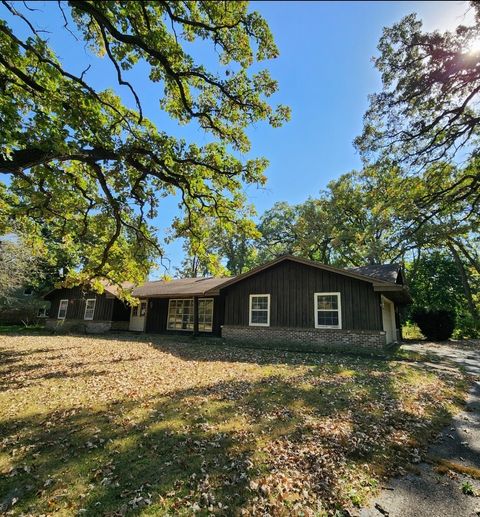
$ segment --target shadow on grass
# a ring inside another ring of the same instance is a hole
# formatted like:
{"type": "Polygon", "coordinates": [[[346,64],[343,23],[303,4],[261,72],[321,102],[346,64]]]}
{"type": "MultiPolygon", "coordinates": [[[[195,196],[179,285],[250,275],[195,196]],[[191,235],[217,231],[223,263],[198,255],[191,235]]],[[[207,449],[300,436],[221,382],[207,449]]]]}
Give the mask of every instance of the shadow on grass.
{"type": "Polygon", "coordinates": [[[275,364],[308,365],[308,370],[291,370],[287,376],[273,371],[261,379],[253,381],[239,379],[102,405],[96,410],[69,406],[68,400],[56,411],[6,419],[0,425],[3,449],[11,465],[0,481],[0,512],[11,508],[14,513],[82,512],[86,515],[164,514],[235,515],[245,508],[249,515],[269,512],[274,515],[289,515],[302,508],[318,509],[319,502],[330,511],[354,503],[348,479],[351,474],[359,478],[353,485],[358,493],[369,492],[374,478],[391,473],[411,457],[413,447],[426,441],[449,417],[448,411],[436,403],[428,415],[405,410],[389,364],[385,361],[288,353],[268,351],[236,351],[232,347],[154,344],[159,349],[192,361],[251,361],[263,366],[275,364]],[[407,437],[398,441],[399,433],[407,437]]]}

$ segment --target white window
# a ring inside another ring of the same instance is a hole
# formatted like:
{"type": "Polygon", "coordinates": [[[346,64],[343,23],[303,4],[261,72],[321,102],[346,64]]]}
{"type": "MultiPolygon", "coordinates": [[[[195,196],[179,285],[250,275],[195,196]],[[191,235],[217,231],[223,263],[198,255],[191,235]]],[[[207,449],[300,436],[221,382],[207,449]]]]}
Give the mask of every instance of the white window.
{"type": "Polygon", "coordinates": [[[250,295],[249,314],[249,326],[270,326],[270,294],[256,294],[254,295],[250,295]]]}
{"type": "Polygon", "coordinates": [[[213,310],[214,302],[213,298],[206,298],[198,300],[198,330],[205,332],[212,332],[213,322],[213,310]]]}
{"type": "Polygon", "coordinates": [[[139,315],[140,317],[144,317],[146,314],[147,306],[147,302],[145,301],[141,301],[139,311],[139,315]]]}
{"type": "Polygon", "coordinates": [[[38,308],[37,317],[41,318],[45,318],[48,316],[47,312],[47,308],[45,307],[40,307],[38,308]]]}
{"type": "Polygon", "coordinates": [[[169,299],[169,307],[167,321],[167,330],[188,330],[193,331],[193,299],[169,299]]]}
{"type": "MultiPolygon", "coordinates": [[[[170,299],[167,322],[167,330],[181,330],[194,331],[194,299],[170,299]]],[[[211,298],[198,299],[198,330],[204,332],[212,332],[213,324],[213,306],[214,300],[211,298]]]]}
{"type": "Polygon", "coordinates": [[[57,319],[65,319],[67,314],[68,304],[68,299],[61,299],[59,303],[59,307],[57,319]]]}
{"type": "Polygon", "coordinates": [[[86,302],[85,307],[84,320],[93,320],[94,318],[95,307],[96,303],[96,299],[87,299],[86,302]]]}
{"type": "Polygon", "coordinates": [[[139,306],[137,305],[133,306],[132,307],[132,317],[137,317],[138,315],[139,306]]]}
{"type": "Polygon", "coordinates": [[[332,293],[315,293],[314,297],[315,313],[314,311],[315,327],[318,328],[342,328],[341,315],[341,300],[339,291],[332,293]]]}

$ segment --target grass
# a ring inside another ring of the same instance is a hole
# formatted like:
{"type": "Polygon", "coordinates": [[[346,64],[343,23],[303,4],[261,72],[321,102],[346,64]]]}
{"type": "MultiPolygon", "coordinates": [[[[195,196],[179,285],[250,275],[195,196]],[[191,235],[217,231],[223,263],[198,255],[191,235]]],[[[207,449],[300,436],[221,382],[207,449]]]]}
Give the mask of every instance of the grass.
{"type": "Polygon", "coordinates": [[[381,481],[404,467],[461,406],[467,385],[462,375],[430,370],[418,362],[234,348],[200,341],[174,341],[164,338],[121,336],[98,337],[5,335],[0,337],[0,513],[20,514],[93,515],[327,515],[360,505],[376,491],[381,481]]]}
{"type": "Polygon", "coordinates": [[[44,333],[46,330],[43,325],[30,325],[0,324],[0,334],[8,334],[29,333],[36,332],[40,333],[44,333]]]}

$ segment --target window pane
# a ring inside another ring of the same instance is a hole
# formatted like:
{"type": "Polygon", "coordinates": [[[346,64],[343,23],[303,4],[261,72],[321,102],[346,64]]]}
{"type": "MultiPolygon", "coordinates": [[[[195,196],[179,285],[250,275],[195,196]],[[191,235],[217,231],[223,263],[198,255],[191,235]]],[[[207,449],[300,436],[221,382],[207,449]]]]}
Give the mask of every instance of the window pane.
{"type": "Polygon", "coordinates": [[[210,332],[212,331],[213,319],[213,299],[199,299],[198,306],[198,318],[199,326],[198,324],[199,331],[210,332]]]}
{"type": "Polygon", "coordinates": [[[329,326],[338,326],[339,322],[338,315],[338,311],[318,311],[317,314],[317,323],[318,325],[329,326]]]}
{"type": "Polygon", "coordinates": [[[167,320],[167,328],[171,330],[193,330],[193,299],[176,299],[174,300],[170,300],[169,305],[169,310],[167,320]]]}
{"type": "Polygon", "coordinates": [[[268,309],[268,297],[266,296],[258,296],[256,297],[252,297],[252,309],[264,309],[264,310],[268,309]]]}
{"type": "Polygon", "coordinates": [[[146,308],[147,306],[146,302],[141,302],[140,309],[140,317],[145,316],[146,312],[146,308]]]}
{"type": "Polygon", "coordinates": [[[65,319],[66,317],[68,306],[68,300],[61,300],[59,305],[58,318],[61,319],[65,319]]]}
{"type": "Polygon", "coordinates": [[[264,310],[260,311],[256,310],[252,310],[251,318],[251,322],[259,324],[257,323],[267,324],[268,322],[268,311],[264,311],[264,310]]]}
{"type": "Polygon", "coordinates": [[[335,295],[318,295],[317,300],[317,308],[320,310],[334,310],[338,309],[338,297],[335,295]]]}
{"type": "Polygon", "coordinates": [[[94,317],[95,308],[96,300],[92,299],[90,299],[86,301],[84,319],[89,320],[93,319],[94,317]]]}

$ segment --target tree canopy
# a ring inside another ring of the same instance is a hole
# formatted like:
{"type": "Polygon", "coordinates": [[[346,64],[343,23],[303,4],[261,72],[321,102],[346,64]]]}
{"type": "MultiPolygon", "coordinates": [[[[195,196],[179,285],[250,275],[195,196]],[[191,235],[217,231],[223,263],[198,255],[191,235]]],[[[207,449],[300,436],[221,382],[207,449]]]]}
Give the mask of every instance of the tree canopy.
{"type": "MultiPolygon", "coordinates": [[[[472,1],[471,6],[475,19],[471,25],[459,25],[454,31],[440,32],[426,32],[416,14],[411,14],[392,26],[385,28],[378,46],[379,54],[373,62],[381,74],[383,90],[370,96],[370,107],[366,113],[363,133],[356,141],[357,146],[369,164],[387,158],[403,165],[407,174],[424,170],[434,163],[449,163],[454,157],[468,160],[479,156],[480,114],[480,49],[478,43],[480,36],[480,2],[472,1]]],[[[480,170],[476,167],[468,169],[446,188],[439,188],[426,198],[427,205],[432,196],[440,196],[451,200],[464,199],[469,196],[477,208],[480,201],[480,170]]]]}
{"type": "Polygon", "coordinates": [[[266,22],[257,12],[249,12],[247,2],[120,1],[116,2],[82,1],[57,2],[65,23],[59,29],[70,32],[72,44],[88,45],[93,59],[102,58],[109,62],[116,77],[117,87],[99,91],[89,83],[89,69],[74,71],[62,61],[38,26],[30,8],[17,2],[2,1],[8,17],[24,22],[30,36],[22,38],[5,19],[0,21],[0,171],[11,179],[0,186],[0,233],[15,231],[26,236],[38,247],[55,241],[75,265],[69,270],[67,281],[75,283],[100,277],[119,283],[124,280],[143,281],[154,257],[162,254],[161,241],[150,221],[159,213],[162,197],[177,195],[187,223],[182,225],[182,236],[190,236],[198,226],[198,220],[207,216],[227,220],[235,228],[238,208],[243,204],[242,187],[244,183],[264,183],[265,158],[244,160],[237,157],[251,149],[245,130],[250,124],[263,120],[277,127],[288,118],[289,112],[285,106],[272,107],[267,100],[278,88],[266,69],[251,73],[251,64],[277,57],[278,51],[266,22]],[[150,81],[157,83],[160,109],[181,124],[193,123],[210,135],[209,143],[201,145],[174,137],[148,119],[130,71],[146,69],[150,81]],[[209,46],[218,58],[214,73],[189,52],[192,43],[209,46]],[[132,97],[135,107],[129,107],[117,91],[122,86],[132,97]]]}

